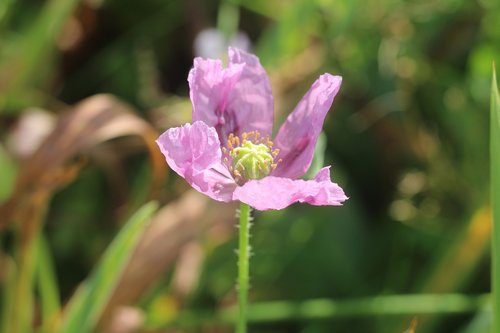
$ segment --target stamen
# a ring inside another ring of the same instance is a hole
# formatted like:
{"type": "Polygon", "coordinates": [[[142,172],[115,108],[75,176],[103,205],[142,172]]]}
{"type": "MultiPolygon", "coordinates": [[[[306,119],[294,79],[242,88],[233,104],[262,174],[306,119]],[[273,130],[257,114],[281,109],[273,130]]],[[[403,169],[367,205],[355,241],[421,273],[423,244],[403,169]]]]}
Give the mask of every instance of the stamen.
{"type": "Polygon", "coordinates": [[[227,147],[222,147],[223,161],[233,175],[237,183],[241,185],[251,179],[261,179],[267,176],[276,169],[277,165],[280,161],[275,161],[279,153],[279,149],[272,149],[273,143],[269,136],[261,137],[260,131],[249,131],[241,134],[241,136],[237,136],[233,133],[228,134],[227,147]]]}

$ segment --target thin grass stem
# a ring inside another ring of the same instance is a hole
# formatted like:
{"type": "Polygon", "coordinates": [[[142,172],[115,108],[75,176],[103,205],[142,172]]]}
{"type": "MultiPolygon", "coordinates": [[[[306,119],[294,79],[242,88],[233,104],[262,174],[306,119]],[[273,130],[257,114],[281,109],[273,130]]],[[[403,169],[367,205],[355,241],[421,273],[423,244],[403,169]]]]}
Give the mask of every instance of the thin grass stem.
{"type": "Polygon", "coordinates": [[[493,71],[491,91],[490,150],[490,170],[491,192],[492,220],[492,281],[493,316],[493,328],[492,332],[496,333],[500,333],[500,243],[500,154],[500,99],[496,79],[495,67],[493,71]]]}

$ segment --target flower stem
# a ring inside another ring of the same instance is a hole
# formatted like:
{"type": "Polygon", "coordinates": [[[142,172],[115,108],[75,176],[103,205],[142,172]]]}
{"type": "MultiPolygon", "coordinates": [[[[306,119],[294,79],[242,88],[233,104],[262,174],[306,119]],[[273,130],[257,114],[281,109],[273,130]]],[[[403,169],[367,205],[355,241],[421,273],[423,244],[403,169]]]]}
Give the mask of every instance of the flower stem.
{"type": "Polygon", "coordinates": [[[250,208],[247,204],[241,203],[240,208],[239,235],[239,248],[238,252],[239,256],[238,265],[238,290],[239,312],[239,317],[237,327],[237,333],[246,333],[247,311],[249,280],[249,260],[250,248],[249,241],[250,219],[250,208]]]}

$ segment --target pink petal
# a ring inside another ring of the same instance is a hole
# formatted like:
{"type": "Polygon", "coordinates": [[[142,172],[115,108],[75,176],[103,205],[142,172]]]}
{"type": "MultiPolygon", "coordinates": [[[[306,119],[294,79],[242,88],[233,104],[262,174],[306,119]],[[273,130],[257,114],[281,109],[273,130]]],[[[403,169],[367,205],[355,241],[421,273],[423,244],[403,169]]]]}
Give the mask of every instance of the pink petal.
{"type": "Polygon", "coordinates": [[[239,78],[243,69],[242,65],[232,67],[225,69],[222,68],[222,62],[219,60],[196,58],[194,60],[194,66],[189,73],[188,80],[190,88],[190,96],[193,107],[192,118],[193,122],[198,121],[203,121],[208,125],[215,128],[221,140],[225,143],[228,135],[231,131],[236,119],[233,114],[226,111],[226,107],[228,96],[239,78]]]}
{"type": "Polygon", "coordinates": [[[232,193],[237,186],[226,167],[222,164],[221,159],[222,153],[220,147],[220,142],[215,129],[206,125],[205,123],[199,121],[192,124],[187,124],[181,127],[172,128],[163,133],[156,142],[164,155],[169,166],[177,173],[184,178],[192,187],[216,200],[228,202],[232,200],[232,193]]]}
{"type": "Polygon", "coordinates": [[[262,136],[271,136],[273,121],[273,100],[269,80],[257,57],[230,47],[229,52],[229,67],[223,70],[221,61],[208,59],[196,58],[194,62],[194,66],[189,75],[190,95],[193,106],[193,121],[202,121],[215,128],[221,141],[225,144],[230,133],[237,135],[254,130],[259,130],[262,136]]]}
{"type": "Polygon", "coordinates": [[[330,181],[329,172],[329,167],[320,170],[314,180],[295,180],[271,176],[258,180],[253,180],[246,183],[242,187],[237,187],[234,193],[234,198],[248,204],[258,210],[283,209],[296,202],[307,203],[318,206],[323,205],[340,205],[347,199],[341,187],[330,181]],[[328,173],[328,177],[324,177],[328,173]]]}
{"type": "Polygon", "coordinates": [[[274,176],[285,177],[295,179],[303,176],[311,164],[317,139],[321,131],[325,117],[331,106],[335,96],[339,90],[342,80],[341,76],[335,76],[328,74],[323,74],[314,83],[281,127],[274,141],[276,148],[281,149],[277,158],[282,160],[273,174],[274,176]]]}
{"type": "Polygon", "coordinates": [[[259,60],[256,56],[235,48],[229,48],[229,67],[240,65],[244,66],[237,83],[229,96],[227,109],[236,114],[240,128],[235,134],[239,134],[257,129],[263,137],[272,135],[272,131],[274,118],[274,102],[269,79],[259,60]]]}

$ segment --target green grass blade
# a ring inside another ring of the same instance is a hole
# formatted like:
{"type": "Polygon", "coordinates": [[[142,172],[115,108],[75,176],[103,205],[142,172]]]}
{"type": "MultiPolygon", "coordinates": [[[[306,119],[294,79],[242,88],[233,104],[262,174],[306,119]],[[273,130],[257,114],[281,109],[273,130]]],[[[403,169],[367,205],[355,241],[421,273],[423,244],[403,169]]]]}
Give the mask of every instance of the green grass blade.
{"type": "Polygon", "coordinates": [[[2,32],[4,26],[9,16],[9,12],[12,7],[13,3],[14,5],[14,0],[5,0],[0,2],[0,32],[2,32]]]}
{"type": "MultiPolygon", "coordinates": [[[[348,318],[411,315],[431,315],[436,316],[472,313],[490,313],[491,295],[487,294],[474,295],[454,294],[414,294],[409,295],[387,295],[354,299],[337,300],[327,299],[313,299],[302,301],[275,301],[255,303],[248,305],[248,323],[265,323],[322,320],[336,318],[348,318]]],[[[175,327],[190,328],[199,327],[209,323],[224,323],[229,324],[237,322],[238,310],[235,305],[222,310],[216,314],[208,312],[183,312],[173,321],[164,323],[151,328],[164,328],[175,327]]]]}
{"type": "Polygon", "coordinates": [[[96,324],[120,277],[122,272],[132,253],[143,231],[147,225],[152,215],[157,209],[157,204],[152,202],[145,205],[138,210],[129,220],[113,241],[104,254],[101,261],[88,279],[77,291],[70,301],[66,312],[63,319],[63,323],[59,331],[61,333],[72,333],[76,332],[83,333],[92,331],[96,324]]]}
{"type": "Polygon", "coordinates": [[[16,176],[18,171],[18,165],[14,161],[9,155],[6,149],[0,144],[0,203],[4,202],[9,196],[13,188],[14,188],[16,176]]]}
{"type": "Polygon", "coordinates": [[[42,327],[44,331],[52,331],[56,322],[61,309],[60,302],[60,295],[57,283],[57,279],[55,273],[54,266],[48,245],[46,240],[40,233],[37,245],[37,249],[36,278],[41,305],[41,311],[42,327]]]}
{"type": "Polygon", "coordinates": [[[305,179],[313,179],[316,175],[319,170],[324,166],[324,159],[326,151],[327,138],[325,133],[321,132],[316,144],[313,159],[310,166],[308,170],[304,176],[305,179]]]}
{"type": "Polygon", "coordinates": [[[491,311],[481,311],[476,313],[467,326],[465,326],[461,331],[460,329],[459,333],[490,333],[492,325],[491,326],[492,315],[491,311]]]}
{"type": "Polygon", "coordinates": [[[490,152],[491,194],[492,216],[493,221],[492,242],[492,283],[493,305],[493,333],[500,333],[500,200],[500,111],[500,100],[496,78],[495,67],[493,67],[493,71],[491,91],[491,118],[490,129],[490,152]]]}
{"type": "Polygon", "coordinates": [[[16,282],[17,272],[17,268],[13,260],[9,257],[5,256],[5,257],[0,259],[4,261],[2,262],[2,266],[4,277],[4,279],[0,285],[2,292],[2,298],[0,316],[0,333],[8,333],[12,332],[13,328],[13,316],[14,306],[13,308],[14,301],[16,282]]]}
{"type": "Polygon", "coordinates": [[[339,301],[324,299],[310,300],[299,303],[287,302],[271,302],[256,304],[249,311],[249,322],[257,322],[323,319],[335,317],[395,315],[416,314],[453,314],[474,312],[483,310],[491,297],[487,295],[472,296],[457,294],[446,294],[440,295],[422,294],[420,295],[396,295],[378,296],[369,298],[339,301]]]}
{"type": "Polygon", "coordinates": [[[15,255],[14,257],[18,267],[15,283],[13,285],[15,286],[14,293],[12,316],[11,320],[13,324],[12,330],[8,333],[25,333],[34,331],[32,323],[35,315],[35,296],[33,292],[36,257],[36,241],[39,230],[38,221],[36,219],[26,220],[26,223],[31,222],[30,227],[16,229],[15,255]]]}
{"type": "Polygon", "coordinates": [[[8,60],[0,64],[0,74],[4,74],[9,78],[8,85],[4,90],[0,92],[0,102],[13,103],[14,106],[23,105],[26,103],[21,95],[26,93],[26,88],[28,88],[32,82],[37,80],[40,75],[41,64],[48,64],[48,57],[55,49],[55,41],[60,33],[66,21],[80,1],[78,0],[52,0],[46,2],[38,17],[32,23],[23,34],[23,38],[19,39],[15,47],[16,51],[8,60]],[[15,75],[8,73],[15,67],[15,75]]]}

